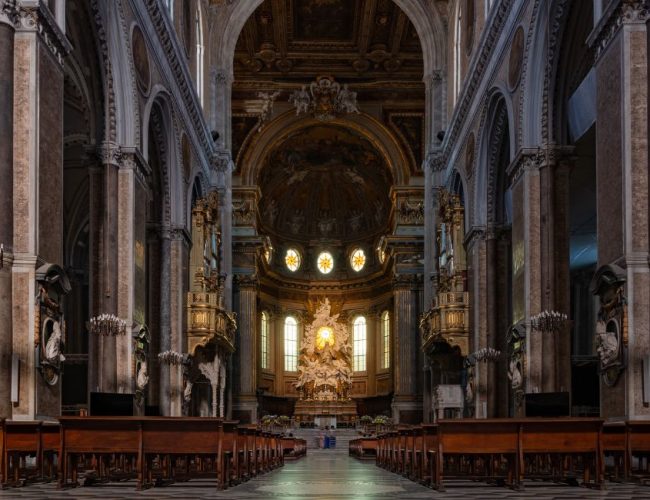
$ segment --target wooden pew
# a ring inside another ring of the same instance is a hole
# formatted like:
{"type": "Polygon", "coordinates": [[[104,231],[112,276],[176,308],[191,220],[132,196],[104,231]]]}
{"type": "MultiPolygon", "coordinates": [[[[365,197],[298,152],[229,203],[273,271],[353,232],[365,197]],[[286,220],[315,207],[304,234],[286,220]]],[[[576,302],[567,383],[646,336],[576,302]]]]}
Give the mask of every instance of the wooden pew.
{"type": "Polygon", "coordinates": [[[144,484],[142,438],[142,419],[137,417],[86,417],[66,416],[59,419],[61,426],[60,438],[59,471],[59,488],[78,486],[77,467],[80,459],[91,457],[98,479],[102,481],[108,480],[111,464],[119,464],[127,477],[137,477],[137,489],[142,489],[144,484]]]}
{"type": "Polygon", "coordinates": [[[51,480],[55,479],[56,475],[54,468],[54,456],[58,453],[59,437],[59,424],[55,422],[31,421],[20,421],[2,420],[1,470],[2,486],[17,486],[30,481],[51,480]],[[24,466],[27,457],[35,457],[35,468],[29,468],[24,466]]]}
{"type": "Polygon", "coordinates": [[[212,465],[210,471],[212,476],[216,478],[217,471],[215,466],[219,452],[220,432],[219,428],[222,420],[218,418],[198,417],[146,417],[141,420],[141,451],[143,463],[142,475],[144,479],[143,487],[148,487],[154,485],[152,463],[154,459],[158,458],[162,466],[159,472],[161,481],[175,481],[177,473],[173,466],[176,461],[181,461],[185,467],[181,473],[184,480],[191,477],[190,463],[193,459],[197,464],[206,461],[212,465]]]}
{"type": "Polygon", "coordinates": [[[434,485],[433,464],[433,460],[438,449],[438,425],[437,424],[422,424],[422,451],[421,480],[423,484],[433,487],[434,485]]]}
{"type": "MultiPolygon", "coordinates": [[[[629,473],[629,456],[627,452],[627,426],[624,420],[619,422],[606,422],[603,426],[602,442],[604,458],[611,458],[614,464],[609,473],[605,470],[609,479],[613,481],[620,481],[627,478],[629,473]]],[[[605,467],[605,460],[602,466],[605,467]]]]}
{"type": "Polygon", "coordinates": [[[557,464],[552,473],[555,479],[564,478],[574,459],[579,458],[583,459],[583,485],[600,488],[604,485],[603,462],[602,431],[604,420],[597,418],[528,418],[519,420],[521,441],[520,448],[520,463],[519,470],[521,474],[530,477],[535,476],[535,471],[529,472],[524,469],[524,461],[526,457],[543,456],[551,458],[551,464],[555,454],[557,464]]]}
{"type": "Polygon", "coordinates": [[[237,468],[236,455],[237,421],[223,421],[221,425],[219,452],[217,460],[218,474],[218,489],[224,489],[235,483],[237,480],[236,472],[237,468]]]}
{"type": "Polygon", "coordinates": [[[377,460],[378,444],[381,438],[375,437],[361,437],[350,441],[349,446],[349,454],[359,459],[377,460]]]}
{"type": "Polygon", "coordinates": [[[456,474],[449,475],[468,477],[479,479],[497,478],[504,479],[514,487],[518,487],[520,477],[518,456],[520,448],[520,426],[518,420],[510,419],[459,419],[438,421],[437,436],[437,449],[429,449],[430,467],[430,474],[433,487],[439,490],[443,490],[443,468],[446,458],[451,465],[450,457],[456,459],[455,463],[456,474]],[[508,466],[504,476],[499,467],[502,456],[506,459],[508,466]],[[460,461],[461,457],[473,459],[466,464],[460,461]],[[487,457],[487,464],[483,463],[487,457]]]}
{"type": "Polygon", "coordinates": [[[626,477],[634,477],[638,476],[646,478],[649,473],[648,468],[650,468],[650,421],[626,421],[626,477]],[[647,460],[648,465],[645,470],[640,469],[632,470],[632,460],[634,457],[647,460]]]}

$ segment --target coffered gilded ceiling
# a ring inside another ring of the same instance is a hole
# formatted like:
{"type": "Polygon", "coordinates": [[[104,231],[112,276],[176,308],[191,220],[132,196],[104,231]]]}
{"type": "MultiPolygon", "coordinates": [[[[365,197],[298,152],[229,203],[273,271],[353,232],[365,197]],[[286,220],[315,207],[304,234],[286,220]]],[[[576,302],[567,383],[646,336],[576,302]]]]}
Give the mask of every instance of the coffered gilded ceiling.
{"type": "Polygon", "coordinates": [[[411,22],[392,0],[265,0],[246,23],[237,44],[235,58],[235,81],[271,79],[289,82],[314,78],[318,74],[326,73],[350,81],[400,80],[421,83],[423,72],[422,54],[418,36],[411,22]]]}

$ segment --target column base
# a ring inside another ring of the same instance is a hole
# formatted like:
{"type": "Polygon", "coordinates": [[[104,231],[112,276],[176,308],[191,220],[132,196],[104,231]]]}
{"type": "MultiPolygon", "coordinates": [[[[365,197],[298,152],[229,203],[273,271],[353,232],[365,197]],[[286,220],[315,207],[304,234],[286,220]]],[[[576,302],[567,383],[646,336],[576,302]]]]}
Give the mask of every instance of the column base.
{"type": "Polygon", "coordinates": [[[258,402],[256,396],[239,396],[234,398],[232,409],[232,420],[238,420],[241,424],[253,423],[257,423],[258,417],[257,413],[258,407],[258,402]]]}
{"type": "Polygon", "coordinates": [[[391,406],[392,410],[392,417],[395,424],[401,423],[404,424],[418,424],[422,422],[423,410],[422,400],[421,397],[415,396],[394,396],[391,406]]]}

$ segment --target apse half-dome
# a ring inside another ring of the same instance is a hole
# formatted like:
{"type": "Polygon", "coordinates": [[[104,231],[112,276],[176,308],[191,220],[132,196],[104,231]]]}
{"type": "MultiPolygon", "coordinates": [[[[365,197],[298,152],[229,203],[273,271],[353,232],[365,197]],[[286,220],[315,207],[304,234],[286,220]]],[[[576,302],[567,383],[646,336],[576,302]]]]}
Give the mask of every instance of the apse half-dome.
{"type": "Polygon", "coordinates": [[[389,168],[383,156],[368,139],[356,131],[337,125],[311,125],[287,135],[273,146],[266,157],[258,179],[262,194],[260,216],[260,225],[266,232],[274,235],[285,241],[297,241],[307,243],[314,240],[358,241],[368,239],[384,233],[390,213],[390,187],[393,181],[389,168]]]}

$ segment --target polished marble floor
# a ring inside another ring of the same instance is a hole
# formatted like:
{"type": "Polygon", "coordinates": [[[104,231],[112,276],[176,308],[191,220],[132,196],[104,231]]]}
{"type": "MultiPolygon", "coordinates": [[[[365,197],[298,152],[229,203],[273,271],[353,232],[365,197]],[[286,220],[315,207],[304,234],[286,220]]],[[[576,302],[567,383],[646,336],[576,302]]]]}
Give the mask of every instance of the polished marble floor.
{"type": "Polygon", "coordinates": [[[70,499],[75,498],[98,499],[128,499],[135,498],[180,499],[226,498],[239,500],[264,498],[293,500],[314,498],[319,499],[419,499],[427,498],[446,499],[535,499],[539,500],[556,499],[650,499],[650,486],[608,483],[606,491],[598,491],[543,482],[529,482],[523,491],[516,492],[509,489],[465,481],[449,482],[445,493],[433,491],[375,466],[373,462],[361,462],[348,456],[344,449],[333,450],[309,450],[308,456],[295,462],[287,462],[284,467],[223,492],[216,491],[213,483],[206,481],[195,481],[137,492],[133,481],[99,486],[77,488],[60,491],[52,484],[31,485],[27,487],[0,491],[0,498],[32,499],[70,499]]]}

